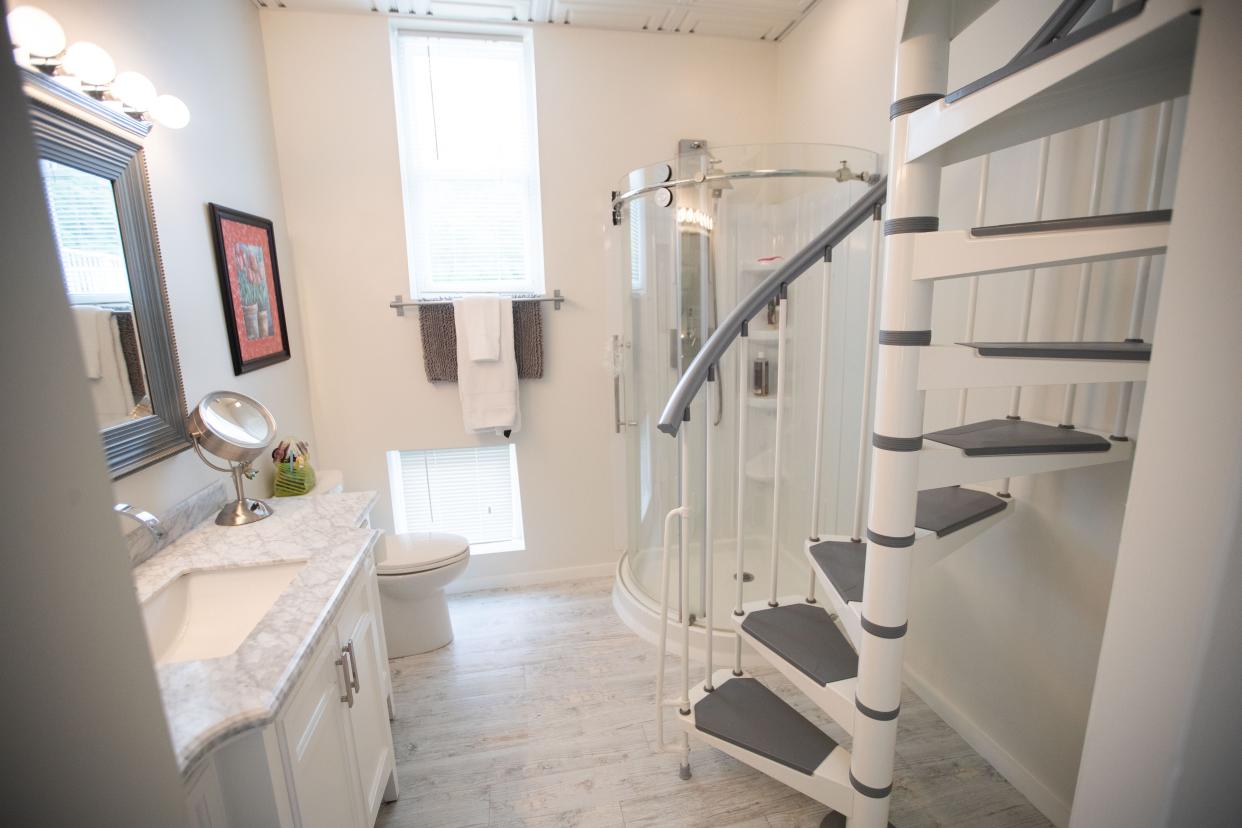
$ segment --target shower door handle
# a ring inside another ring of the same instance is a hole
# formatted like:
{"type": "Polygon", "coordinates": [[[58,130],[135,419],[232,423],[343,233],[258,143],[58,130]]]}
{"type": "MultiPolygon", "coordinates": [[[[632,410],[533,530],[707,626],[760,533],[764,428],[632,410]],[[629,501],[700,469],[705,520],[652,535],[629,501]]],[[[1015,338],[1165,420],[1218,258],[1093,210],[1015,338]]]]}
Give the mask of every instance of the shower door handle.
{"type": "Polygon", "coordinates": [[[625,428],[637,426],[637,422],[626,420],[623,412],[622,389],[623,378],[622,374],[624,362],[622,355],[623,344],[620,335],[611,336],[613,360],[614,423],[614,434],[621,434],[625,428]]]}

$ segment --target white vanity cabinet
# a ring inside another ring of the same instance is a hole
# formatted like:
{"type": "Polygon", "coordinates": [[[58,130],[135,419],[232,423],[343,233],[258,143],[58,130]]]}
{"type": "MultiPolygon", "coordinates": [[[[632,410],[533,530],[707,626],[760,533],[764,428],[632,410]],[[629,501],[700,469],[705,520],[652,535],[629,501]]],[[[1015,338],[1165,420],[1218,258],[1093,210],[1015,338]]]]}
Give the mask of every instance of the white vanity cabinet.
{"type": "Polygon", "coordinates": [[[397,798],[394,755],[388,716],[390,685],[373,559],[368,555],[344,597],[272,725],[241,735],[211,753],[189,783],[191,821],[195,828],[216,828],[267,825],[295,828],[368,828],[373,825],[382,802],[397,798]]]}

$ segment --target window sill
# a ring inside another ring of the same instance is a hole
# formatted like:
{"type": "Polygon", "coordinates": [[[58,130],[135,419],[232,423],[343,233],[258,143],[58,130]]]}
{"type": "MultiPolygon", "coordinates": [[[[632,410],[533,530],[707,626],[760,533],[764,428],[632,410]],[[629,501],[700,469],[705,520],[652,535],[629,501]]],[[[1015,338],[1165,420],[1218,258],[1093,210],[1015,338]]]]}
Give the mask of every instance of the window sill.
{"type": "Polygon", "coordinates": [[[471,555],[483,555],[507,552],[516,552],[525,551],[525,543],[524,538],[516,538],[510,540],[489,542],[470,545],[470,549],[471,555]]]}

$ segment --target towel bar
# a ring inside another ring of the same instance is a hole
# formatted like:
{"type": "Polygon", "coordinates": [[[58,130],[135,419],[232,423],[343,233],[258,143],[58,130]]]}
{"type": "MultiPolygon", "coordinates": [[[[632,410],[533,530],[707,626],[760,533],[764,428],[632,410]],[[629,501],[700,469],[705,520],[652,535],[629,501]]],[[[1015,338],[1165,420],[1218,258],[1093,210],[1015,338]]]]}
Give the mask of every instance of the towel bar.
{"type": "MultiPolygon", "coordinates": [[[[421,305],[444,304],[451,302],[451,298],[421,301],[406,301],[402,294],[397,294],[388,306],[396,311],[397,316],[404,317],[406,307],[416,307],[421,305]]],[[[515,301],[525,301],[552,302],[555,310],[560,310],[563,303],[567,300],[559,289],[555,289],[552,296],[520,296],[510,297],[515,301]]]]}

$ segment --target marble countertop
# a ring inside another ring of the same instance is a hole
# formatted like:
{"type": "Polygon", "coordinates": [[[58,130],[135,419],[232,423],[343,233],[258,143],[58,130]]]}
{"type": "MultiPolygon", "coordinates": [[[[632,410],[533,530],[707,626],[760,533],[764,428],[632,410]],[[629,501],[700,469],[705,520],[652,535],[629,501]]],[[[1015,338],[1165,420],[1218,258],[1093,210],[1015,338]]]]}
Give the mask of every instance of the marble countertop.
{"type": "Polygon", "coordinates": [[[187,776],[212,749],[238,733],[270,723],[322,637],[335,610],[379,537],[380,531],[357,527],[377,499],[373,491],[271,499],[275,512],[269,519],[243,527],[219,527],[209,518],[133,570],[138,599],[143,602],[179,576],[192,571],[299,561],[307,563],[235,652],[222,658],[157,665],[158,681],[177,759],[182,773],[187,776]]]}

